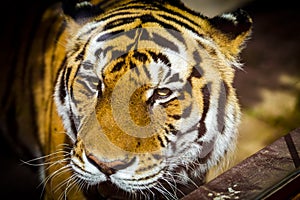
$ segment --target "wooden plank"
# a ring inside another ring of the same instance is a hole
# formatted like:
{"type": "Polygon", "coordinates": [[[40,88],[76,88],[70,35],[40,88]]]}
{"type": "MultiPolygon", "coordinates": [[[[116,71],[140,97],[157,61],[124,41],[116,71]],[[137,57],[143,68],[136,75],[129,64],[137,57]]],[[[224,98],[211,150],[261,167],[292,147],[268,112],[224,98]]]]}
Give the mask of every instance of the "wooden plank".
{"type": "Polygon", "coordinates": [[[300,128],[298,128],[246,159],[240,163],[199,188],[183,198],[181,200],[185,200],[202,199],[200,200],[212,199],[216,200],[221,199],[273,199],[276,195],[276,199],[290,199],[300,193],[300,161],[299,157],[300,153],[300,128]]]}

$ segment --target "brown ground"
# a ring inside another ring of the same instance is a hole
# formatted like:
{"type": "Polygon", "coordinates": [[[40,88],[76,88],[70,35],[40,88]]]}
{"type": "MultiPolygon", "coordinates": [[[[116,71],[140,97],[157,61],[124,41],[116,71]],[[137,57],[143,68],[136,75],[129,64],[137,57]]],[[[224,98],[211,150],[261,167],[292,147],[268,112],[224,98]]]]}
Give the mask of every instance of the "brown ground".
{"type": "MultiPolygon", "coordinates": [[[[252,37],[249,41],[247,47],[242,54],[242,60],[245,64],[244,69],[237,72],[236,85],[241,102],[244,115],[240,130],[240,137],[237,154],[236,163],[244,159],[288,132],[288,131],[300,126],[300,36],[300,15],[292,0],[287,0],[283,2],[264,0],[257,0],[244,6],[244,9],[249,12],[253,19],[254,23],[254,27],[252,37]]],[[[1,178],[0,185],[1,196],[9,196],[11,200],[20,197],[31,199],[39,199],[39,193],[35,192],[37,187],[36,174],[32,174],[26,166],[20,164],[20,162],[1,139],[0,142],[1,149],[0,154],[1,163],[0,174],[1,178]]],[[[12,26],[4,23],[4,28],[12,26]]],[[[17,13],[12,11],[13,15],[17,13]]],[[[2,19],[6,20],[5,16],[2,19]]],[[[1,35],[4,40],[6,39],[1,35]]]]}

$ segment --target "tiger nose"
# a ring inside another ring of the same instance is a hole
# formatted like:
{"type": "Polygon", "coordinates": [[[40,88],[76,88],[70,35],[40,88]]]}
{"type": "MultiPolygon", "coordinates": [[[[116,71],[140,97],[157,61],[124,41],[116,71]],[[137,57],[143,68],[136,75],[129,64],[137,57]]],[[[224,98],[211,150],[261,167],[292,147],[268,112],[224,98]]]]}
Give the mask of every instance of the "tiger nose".
{"type": "Polygon", "coordinates": [[[101,172],[109,176],[115,173],[119,170],[127,168],[130,165],[135,161],[135,158],[133,159],[129,162],[125,162],[117,160],[116,161],[108,162],[104,162],[100,160],[95,156],[93,154],[89,154],[87,157],[90,163],[97,167],[101,172]]]}
{"type": "Polygon", "coordinates": [[[90,163],[97,167],[101,172],[109,176],[115,173],[116,173],[117,169],[113,167],[116,166],[120,163],[115,162],[117,161],[111,162],[104,162],[100,160],[95,156],[91,154],[87,156],[88,159],[90,163]]]}

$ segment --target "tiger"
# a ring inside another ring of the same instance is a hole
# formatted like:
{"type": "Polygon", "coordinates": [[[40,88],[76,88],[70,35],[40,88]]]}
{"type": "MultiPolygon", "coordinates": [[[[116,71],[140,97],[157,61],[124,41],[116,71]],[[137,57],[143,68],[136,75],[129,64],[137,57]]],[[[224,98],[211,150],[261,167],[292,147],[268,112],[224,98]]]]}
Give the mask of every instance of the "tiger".
{"type": "Polygon", "coordinates": [[[39,167],[40,178],[43,184],[43,199],[179,199],[205,183],[208,170],[217,165],[235,150],[241,114],[241,110],[234,84],[235,71],[242,68],[240,54],[251,34],[252,20],[248,14],[241,9],[213,17],[207,17],[189,8],[179,0],[97,0],[87,1],[65,0],[47,8],[34,31],[33,36],[26,48],[26,62],[18,62],[13,72],[14,79],[8,96],[4,96],[6,104],[1,108],[6,114],[1,115],[1,132],[8,134],[13,128],[22,144],[20,149],[33,157],[25,162],[39,167]]]}

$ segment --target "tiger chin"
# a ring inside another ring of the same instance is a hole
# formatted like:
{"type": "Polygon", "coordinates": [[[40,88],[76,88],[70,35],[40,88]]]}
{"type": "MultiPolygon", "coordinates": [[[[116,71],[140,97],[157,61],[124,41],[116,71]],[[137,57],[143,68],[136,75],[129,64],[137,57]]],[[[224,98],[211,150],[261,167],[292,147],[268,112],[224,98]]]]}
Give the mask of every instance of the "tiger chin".
{"type": "Polygon", "coordinates": [[[43,16],[41,26],[48,26],[52,29],[41,28],[37,35],[45,34],[47,29],[50,33],[45,41],[45,52],[33,52],[44,54],[43,59],[32,78],[35,90],[34,99],[40,154],[45,156],[42,179],[45,179],[45,199],[177,199],[187,194],[203,183],[208,170],[219,163],[226,155],[234,150],[240,118],[240,108],[233,84],[235,70],[240,69],[239,54],[250,34],[252,21],[245,11],[240,10],[211,18],[206,17],[186,7],[179,1],[144,0],[102,1],[79,1],[65,0],[60,6],[49,9],[43,16]],[[41,72],[45,74],[42,80],[37,74],[41,72]]]}

